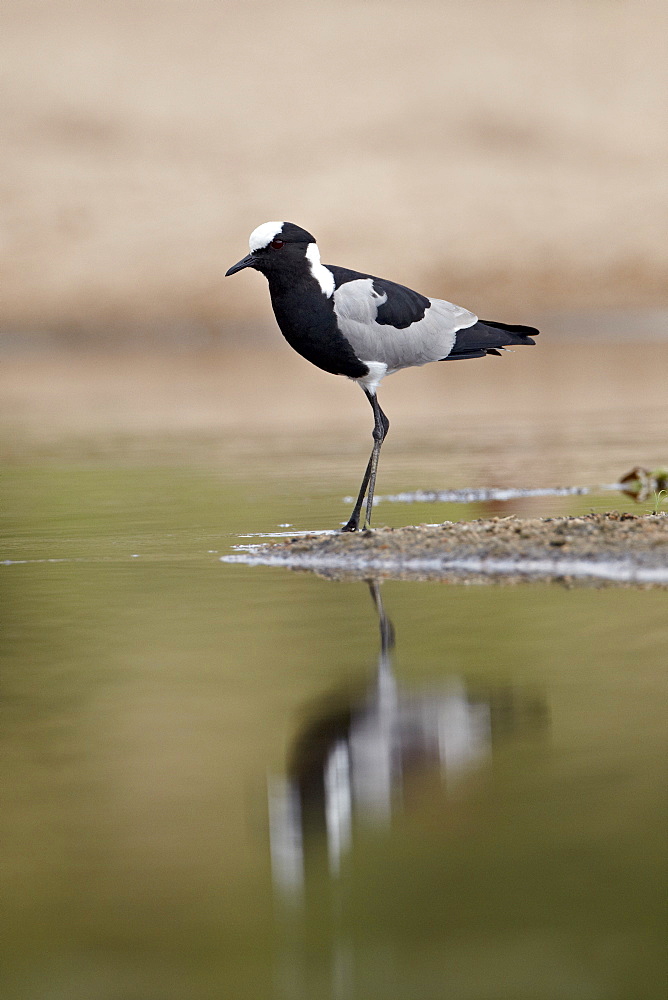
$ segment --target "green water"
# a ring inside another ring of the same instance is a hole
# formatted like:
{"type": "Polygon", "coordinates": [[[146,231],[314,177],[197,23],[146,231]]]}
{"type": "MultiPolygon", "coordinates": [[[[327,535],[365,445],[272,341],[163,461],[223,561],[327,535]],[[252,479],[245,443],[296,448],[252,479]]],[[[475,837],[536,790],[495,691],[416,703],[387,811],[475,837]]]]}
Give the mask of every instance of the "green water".
{"type": "MultiPolygon", "coordinates": [[[[379,712],[379,620],[366,583],[334,583],[305,574],[219,562],[244,533],[334,526],[347,515],[340,500],[351,484],[319,477],[296,482],[284,466],[258,478],[189,467],[141,468],[91,460],[71,467],[52,462],[6,469],[2,487],[2,714],[3,998],[114,1000],[244,998],[452,998],[456,1000],[641,1000],[664,997],[666,981],[665,721],[668,626],[665,590],[385,582],[380,590],[385,612],[394,625],[397,645],[380,659],[392,703],[379,712]],[[375,784],[355,789],[354,752],[347,760],[353,793],[340,779],[336,814],[328,826],[321,768],[334,748],[378,746],[361,738],[376,718],[376,735],[390,719],[393,766],[385,788],[381,763],[371,754],[375,784]],[[283,828],[276,811],[298,800],[302,814],[283,828]]],[[[376,516],[386,524],[482,515],[483,508],[386,506],[376,516]]],[[[569,513],[634,505],[606,497],[537,502],[535,513],[569,513]]]]}

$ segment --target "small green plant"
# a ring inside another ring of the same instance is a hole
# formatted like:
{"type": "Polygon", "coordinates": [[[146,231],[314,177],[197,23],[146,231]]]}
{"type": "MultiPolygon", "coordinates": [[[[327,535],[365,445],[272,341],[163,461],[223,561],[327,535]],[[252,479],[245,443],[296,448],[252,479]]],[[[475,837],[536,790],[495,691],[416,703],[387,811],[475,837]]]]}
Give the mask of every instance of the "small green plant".
{"type": "Polygon", "coordinates": [[[659,490],[655,490],[653,495],[654,499],[652,514],[656,515],[662,512],[660,508],[668,504],[668,489],[663,489],[659,490]]]}

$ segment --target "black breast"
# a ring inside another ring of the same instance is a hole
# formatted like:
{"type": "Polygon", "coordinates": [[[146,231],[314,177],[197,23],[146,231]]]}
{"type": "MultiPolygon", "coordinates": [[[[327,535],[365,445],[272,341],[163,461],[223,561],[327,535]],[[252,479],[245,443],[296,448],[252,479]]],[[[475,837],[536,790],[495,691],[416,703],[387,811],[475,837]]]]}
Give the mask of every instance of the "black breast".
{"type": "Polygon", "coordinates": [[[330,373],[360,379],[369,373],[367,366],[357,358],[350,344],[338,329],[331,299],[324,294],[315,278],[305,275],[284,283],[272,274],[269,279],[271,299],[275,317],[283,335],[293,349],[317,367],[330,373]]]}

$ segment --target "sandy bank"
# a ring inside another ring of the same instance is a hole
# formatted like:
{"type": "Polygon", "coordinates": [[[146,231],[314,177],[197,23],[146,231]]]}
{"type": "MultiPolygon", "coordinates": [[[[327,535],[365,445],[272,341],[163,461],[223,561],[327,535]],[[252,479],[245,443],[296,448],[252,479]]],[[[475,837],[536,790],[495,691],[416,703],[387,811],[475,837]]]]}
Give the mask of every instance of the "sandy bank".
{"type": "Polygon", "coordinates": [[[575,517],[536,519],[509,517],[398,528],[385,528],[353,534],[339,533],[296,537],[274,545],[258,547],[231,560],[312,570],[328,577],[345,578],[377,577],[485,580],[499,578],[511,581],[538,579],[668,586],[668,514],[638,516],[613,512],[575,517]]]}

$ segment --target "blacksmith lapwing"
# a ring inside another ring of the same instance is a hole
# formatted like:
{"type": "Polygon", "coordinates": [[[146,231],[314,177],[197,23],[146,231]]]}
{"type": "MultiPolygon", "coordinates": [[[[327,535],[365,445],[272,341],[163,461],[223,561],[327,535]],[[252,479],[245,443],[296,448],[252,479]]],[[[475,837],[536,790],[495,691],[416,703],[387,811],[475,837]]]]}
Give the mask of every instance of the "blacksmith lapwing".
{"type": "Polygon", "coordinates": [[[384,377],[402,369],[435,361],[467,359],[500,354],[503,348],[513,345],[532,345],[538,331],[530,327],[478,320],[475,314],[445,300],[430,298],[399,284],[339,266],[322,264],[314,236],[291,222],[271,221],[256,227],[249,239],[250,253],[227,271],[226,276],[251,266],[267,277],[275,318],[286,340],[300,354],[323,371],[348,377],[359,384],[374,410],[373,448],[352,514],[343,531],[357,531],[365,495],[366,503],[365,529],[370,526],[378,459],[390,423],[377,401],[377,388],[384,377]]]}

